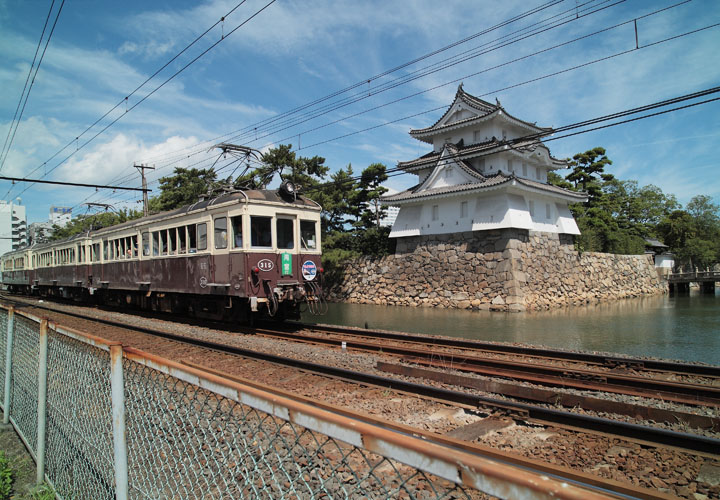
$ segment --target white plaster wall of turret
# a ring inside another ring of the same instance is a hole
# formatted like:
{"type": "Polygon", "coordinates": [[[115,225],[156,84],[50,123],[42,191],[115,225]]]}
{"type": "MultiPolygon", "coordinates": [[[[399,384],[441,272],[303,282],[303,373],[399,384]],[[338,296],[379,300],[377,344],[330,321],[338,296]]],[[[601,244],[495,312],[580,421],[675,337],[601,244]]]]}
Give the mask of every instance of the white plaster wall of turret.
{"type": "Polygon", "coordinates": [[[494,195],[484,191],[482,195],[474,194],[457,194],[406,206],[400,211],[392,229],[390,237],[403,237],[510,228],[516,228],[549,233],[579,234],[576,223],[565,203],[558,203],[556,199],[518,189],[501,188],[494,195]]]}
{"type": "Polygon", "coordinates": [[[495,119],[481,124],[477,124],[471,127],[464,127],[440,133],[433,138],[433,148],[435,152],[440,152],[446,142],[457,143],[462,139],[465,145],[480,143],[489,141],[494,137],[499,140],[507,139],[508,140],[513,139],[527,135],[529,131],[506,122],[495,119]]]}

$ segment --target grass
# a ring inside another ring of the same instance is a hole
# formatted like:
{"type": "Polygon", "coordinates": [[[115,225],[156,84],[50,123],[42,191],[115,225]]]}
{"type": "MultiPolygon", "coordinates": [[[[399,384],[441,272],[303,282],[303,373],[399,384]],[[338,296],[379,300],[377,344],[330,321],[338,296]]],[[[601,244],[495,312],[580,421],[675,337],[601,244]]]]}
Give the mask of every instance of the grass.
{"type": "Polygon", "coordinates": [[[0,451],[0,500],[8,500],[13,490],[14,477],[15,475],[10,460],[6,456],[4,451],[0,451]]]}
{"type": "MultiPolygon", "coordinates": [[[[15,469],[18,464],[13,460],[7,457],[4,451],[0,450],[0,500],[9,500],[14,490],[14,483],[17,475],[15,469]]],[[[55,500],[55,492],[46,482],[33,488],[26,494],[22,496],[14,496],[18,500],[55,500]]]]}

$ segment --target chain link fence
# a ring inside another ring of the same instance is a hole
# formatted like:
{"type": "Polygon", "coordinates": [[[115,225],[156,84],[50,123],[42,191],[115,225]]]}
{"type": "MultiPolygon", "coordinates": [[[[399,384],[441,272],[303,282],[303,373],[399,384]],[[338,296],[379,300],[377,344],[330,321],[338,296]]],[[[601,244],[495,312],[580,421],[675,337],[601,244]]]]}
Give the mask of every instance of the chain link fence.
{"type": "Polygon", "coordinates": [[[38,324],[25,317],[15,314],[14,326],[15,326],[12,351],[11,389],[10,394],[11,420],[25,440],[32,451],[37,449],[38,368],[39,358],[39,345],[38,324]]]}
{"type": "Polygon", "coordinates": [[[472,498],[472,493],[449,481],[438,478],[300,426],[270,414],[239,403],[134,362],[124,361],[127,412],[130,417],[127,421],[129,476],[132,498],[166,498],[201,499],[210,498],[359,498],[380,499],[401,497],[411,499],[472,498]]]}
{"type": "Polygon", "coordinates": [[[12,368],[3,380],[10,381],[9,418],[37,461],[38,480],[47,479],[63,499],[234,499],[239,498],[328,499],[458,499],[481,498],[483,489],[501,497],[526,498],[597,498],[566,483],[435,444],[355,418],[343,416],[252,387],[241,384],[79,332],[60,328],[25,314],[14,313],[14,322],[8,320],[8,311],[0,307],[0,337],[12,353],[12,368]]]}
{"type": "Polygon", "coordinates": [[[50,330],[48,335],[47,390],[47,426],[46,473],[52,480],[56,491],[65,498],[77,498],[101,500],[114,500],[114,470],[110,389],[110,358],[107,352],[50,330]]]}

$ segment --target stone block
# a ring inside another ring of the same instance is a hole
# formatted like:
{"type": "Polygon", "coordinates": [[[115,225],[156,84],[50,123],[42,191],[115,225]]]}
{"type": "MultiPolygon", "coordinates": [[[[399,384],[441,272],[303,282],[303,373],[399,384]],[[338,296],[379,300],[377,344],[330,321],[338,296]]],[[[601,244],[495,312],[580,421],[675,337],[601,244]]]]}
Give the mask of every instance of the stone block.
{"type": "Polygon", "coordinates": [[[501,295],[497,295],[492,301],[492,304],[495,305],[505,305],[505,301],[501,295]]]}

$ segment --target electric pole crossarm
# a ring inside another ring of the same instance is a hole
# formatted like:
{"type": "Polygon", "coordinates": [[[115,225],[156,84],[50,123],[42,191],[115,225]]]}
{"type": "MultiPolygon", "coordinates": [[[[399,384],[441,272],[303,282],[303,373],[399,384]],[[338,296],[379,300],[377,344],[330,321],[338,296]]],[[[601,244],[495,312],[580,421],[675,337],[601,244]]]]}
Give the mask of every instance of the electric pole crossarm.
{"type": "Polygon", "coordinates": [[[149,212],[148,208],[149,202],[148,195],[147,182],[145,174],[145,170],[154,170],[156,167],[150,167],[146,165],[142,164],[135,164],[134,167],[140,172],[142,181],[143,201],[143,215],[147,216],[149,212]]]}

